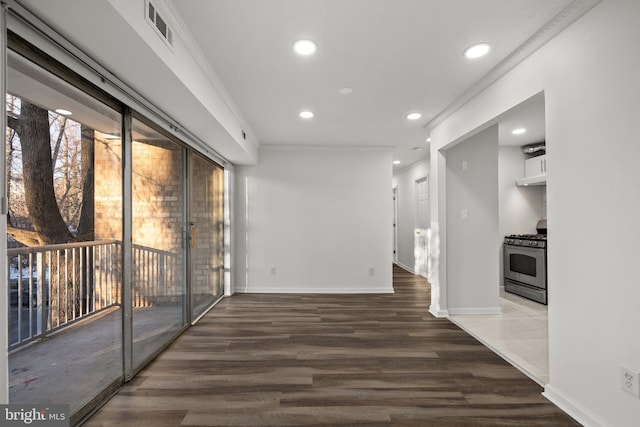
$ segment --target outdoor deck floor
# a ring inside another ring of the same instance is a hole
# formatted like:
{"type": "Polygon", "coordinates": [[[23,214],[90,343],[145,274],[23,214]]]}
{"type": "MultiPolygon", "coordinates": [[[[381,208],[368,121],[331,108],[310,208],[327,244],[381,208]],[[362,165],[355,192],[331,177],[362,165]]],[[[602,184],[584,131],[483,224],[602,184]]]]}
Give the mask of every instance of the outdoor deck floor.
{"type": "MultiPolygon", "coordinates": [[[[118,308],[100,314],[59,331],[42,340],[38,340],[10,353],[9,358],[9,379],[10,403],[49,404],[68,404],[73,413],[92,399],[102,390],[122,376],[123,368],[122,345],[122,311],[118,308]]],[[[135,360],[141,361],[147,358],[161,345],[167,334],[174,334],[181,328],[179,322],[169,321],[181,317],[181,307],[170,306],[166,307],[140,308],[134,310],[134,342],[135,360]]]]}

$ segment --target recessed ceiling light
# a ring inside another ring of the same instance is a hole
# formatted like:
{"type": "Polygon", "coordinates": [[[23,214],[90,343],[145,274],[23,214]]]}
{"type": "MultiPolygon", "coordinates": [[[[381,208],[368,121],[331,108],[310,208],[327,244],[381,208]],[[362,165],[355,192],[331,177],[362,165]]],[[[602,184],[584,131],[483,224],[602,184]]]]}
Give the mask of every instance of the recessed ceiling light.
{"type": "Polygon", "coordinates": [[[396,160],[392,162],[394,163],[393,164],[397,165],[402,163],[400,162],[402,161],[396,160]]]}
{"type": "Polygon", "coordinates": [[[478,43],[466,49],[464,52],[465,57],[472,59],[480,58],[488,53],[490,49],[490,45],[487,43],[478,43]]]}
{"type": "Polygon", "coordinates": [[[353,91],[353,89],[349,87],[345,87],[338,90],[338,92],[342,95],[348,95],[352,93],[353,91]]]}
{"type": "Polygon", "coordinates": [[[517,128],[512,131],[512,134],[516,135],[520,135],[525,133],[526,131],[526,129],[524,128],[517,128]]]}
{"type": "Polygon", "coordinates": [[[64,116],[72,115],[72,112],[68,110],[64,109],[56,109],[55,112],[61,115],[66,115],[64,116]]]}
{"type": "Polygon", "coordinates": [[[293,47],[296,53],[303,56],[308,56],[314,53],[317,49],[316,43],[311,40],[305,39],[301,39],[294,42],[293,47]]]}
{"type": "Polygon", "coordinates": [[[413,147],[412,150],[415,151],[421,151],[425,148],[424,147],[416,146],[417,147],[413,147]]]}
{"type": "Polygon", "coordinates": [[[421,118],[422,116],[422,114],[418,112],[412,112],[407,115],[406,118],[410,120],[416,120],[421,118]]]}
{"type": "Polygon", "coordinates": [[[313,116],[314,118],[314,113],[310,111],[301,111],[299,114],[300,117],[306,119],[311,119],[313,116]]]}
{"type": "Polygon", "coordinates": [[[426,140],[426,142],[431,142],[431,138],[429,137],[427,137],[426,140]]]}

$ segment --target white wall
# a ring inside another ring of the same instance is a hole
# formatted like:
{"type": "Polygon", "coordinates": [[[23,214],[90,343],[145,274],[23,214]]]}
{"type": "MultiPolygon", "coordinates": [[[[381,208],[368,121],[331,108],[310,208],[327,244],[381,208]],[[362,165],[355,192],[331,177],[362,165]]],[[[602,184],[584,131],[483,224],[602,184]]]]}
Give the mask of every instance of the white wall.
{"type": "MultiPolygon", "coordinates": [[[[586,425],[626,427],[636,426],[640,417],[640,400],[621,390],[621,364],[640,371],[640,270],[638,266],[640,231],[638,225],[640,170],[637,166],[640,150],[637,134],[637,122],[640,115],[640,88],[637,72],[640,66],[636,43],[640,38],[640,3],[636,0],[605,0],[567,29],[432,130],[431,172],[432,192],[432,227],[446,223],[446,180],[442,173],[446,163],[440,149],[472,132],[515,105],[541,91],[545,92],[547,154],[549,169],[547,176],[548,224],[552,234],[548,251],[550,383],[545,387],[545,395],[586,425]]],[[[439,256],[438,281],[432,280],[432,314],[446,314],[447,298],[446,257],[439,256]]],[[[439,249],[446,245],[446,236],[439,227],[441,242],[439,249]]]]}
{"type": "MultiPolygon", "coordinates": [[[[397,234],[397,251],[398,265],[414,273],[414,268],[416,264],[415,249],[416,203],[416,181],[420,179],[428,176],[429,166],[428,159],[424,159],[398,171],[393,178],[393,185],[397,190],[397,216],[396,220],[397,234]]],[[[430,218],[425,218],[426,223],[429,224],[430,218]]]]}
{"type": "Polygon", "coordinates": [[[498,273],[500,240],[498,234],[498,125],[493,126],[446,151],[447,169],[446,175],[447,189],[447,233],[448,285],[447,289],[448,309],[451,314],[492,314],[501,313],[499,302],[499,278],[498,273]]]}
{"type": "MultiPolygon", "coordinates": [[[[546,217],[546,186],[516,186],[516,180],[524,176],[524,156],[520,147],[509,147],[501,146],[498,150],[499,171],[498,175],[499,189],[499,237],[503,237],[511,234],[535,234],[537,221],[546,217]]],[[[503,259],[500,255],[499,262],[500,285],[504,286],[503,259]]]]}
{"type": "Polygon", "coordinates": [[[237,212],[236,292],[375,293],[392,293],[392,227],[393,215],[392,188],[392,152],[386,149],[348,149],[294,148],[277,147],[261,149],[259,165],[237,168],[236,192],[238,199],[237,212]]]}

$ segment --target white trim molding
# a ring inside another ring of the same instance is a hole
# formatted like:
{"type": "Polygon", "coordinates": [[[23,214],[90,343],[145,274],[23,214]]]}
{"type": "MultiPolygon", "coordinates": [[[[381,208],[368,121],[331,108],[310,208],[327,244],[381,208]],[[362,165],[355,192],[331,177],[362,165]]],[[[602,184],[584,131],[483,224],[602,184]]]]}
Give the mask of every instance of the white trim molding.
{"type": "Polygon", "coordinates": [[[400,262],[396,262],[396,265],[405,270],[415,275],[416,274],[413,268],[405,265],[404,264],[400,262]]]}
{"type": "Polygon", "coordinates": [[[602,1],[603,0],[574,0],[574,1],[515,50],[492,69],[488,73],[462,94],[424,126],[429,132],[449,117],[456,111],[527,58],[602,1]]]}
{"type": "Polygon", "coordinates": [[[585,427],[613,427],[609,424],[608,424],[599,418],[588,409],[584,407],[549,384],[545,386],[543,394],[542,395],[554,404],[585,427]]]}
{"type": "Polygon", "coordinates": [[[502,309],[498,306],[496,307],[450,307],[448,310],[450,316],[453,315],[498,315],[502,314],[502,309]]]}
{"type": "Polygon", "coordinates": [[[439,318],[448,318],[449,316],[449,312],[448,310],[444,310],[437,308],[432,305],[429,309],[429,311],[434,317],[439,318]]]}
{"type": "Polygon", "coordinates": [[[168,14],[168,18],[174,26],[175,31],[174,38],[177,34],[184,46],[207,77],[209,81],[218,94],[232,113],[236,120],[248,134],[253,137],[245,142],[255,142],[256,147],[260,147],[260,142],[254,138],[256,136],[248,122],[245,121],[238,106],[224,86],[220,78],[208,59],[202,48],[198,43],[172,1],[168,0],[153,0],[168,14]]]}
{"type": "Polygon", "coordinates": [[[287,293],[296,294],[391,294],[395,293],[393,287],[383,286],[377,286],[357,288],[353,284],[337,285],[336,284],[307,286],[301,285],[291,285],[256,284],[245,286],[240,290],[236,288],[236,293],[258,293],[281,294],[287,293]]]}

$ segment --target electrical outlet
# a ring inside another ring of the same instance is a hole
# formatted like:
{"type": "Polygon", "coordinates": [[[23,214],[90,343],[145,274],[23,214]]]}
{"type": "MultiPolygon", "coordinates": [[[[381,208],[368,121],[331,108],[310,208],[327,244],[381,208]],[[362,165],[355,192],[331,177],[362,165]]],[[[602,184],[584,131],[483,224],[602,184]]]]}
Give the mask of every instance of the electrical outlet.
{"type": "Polygon", "coordinates": [[[371,276],[375,275],[375,268],[371,267],[370,269],[369,267],[369,275],[371,276]]]}
{"type": "Polygon", "coordinates": [[[628,393],[636,397],[640,398],[640,374],[626,367],[622,366],[621,369],[621,381],[622,389],[628,393]]]}
{"type": "Polygon", "coordinates": [[[277,268],[274,266],[272,266],[271,269],[271,275],[276,275],[277,273],[277,268]]]}

